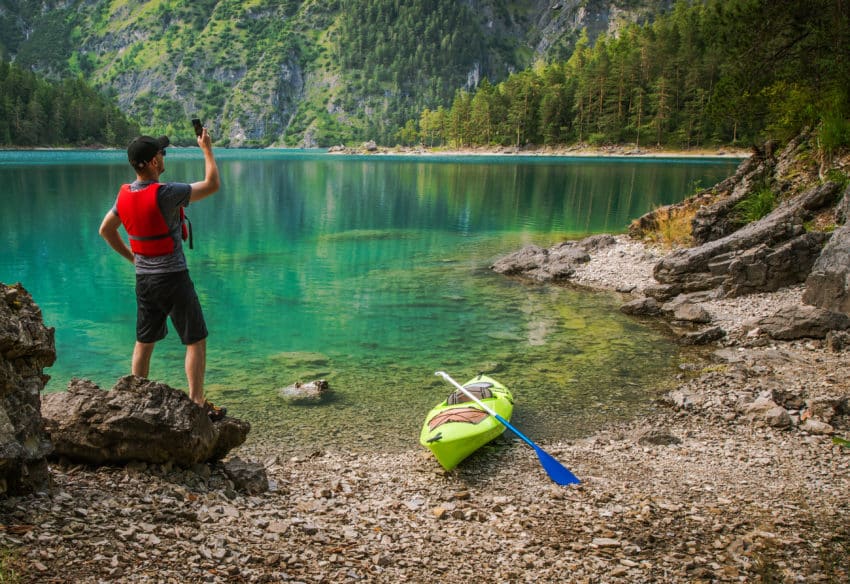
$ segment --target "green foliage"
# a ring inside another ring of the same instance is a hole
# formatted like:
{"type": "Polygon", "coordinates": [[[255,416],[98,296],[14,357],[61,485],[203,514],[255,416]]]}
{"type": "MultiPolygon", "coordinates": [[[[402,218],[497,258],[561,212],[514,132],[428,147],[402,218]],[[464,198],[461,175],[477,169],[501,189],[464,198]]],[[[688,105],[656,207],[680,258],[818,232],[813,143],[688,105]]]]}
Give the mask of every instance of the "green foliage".
{"type": "Polygon", "coordinates": [[[825,223],[815,220],[810,220],[803,223],[804,230],[808,233],[816,232],[825,233],[831,233],[835,231],[838,227],[834,222],[825,223]]]}
{"type": "MultiPolygon", "coordinates": [[[[704,148],[722,144],[749,146],[771,136],[783,140],[807,126],[817,127],[824,158],[847,145],[850,114],[850,56],[841,48],[850,46],[850,3],[843,0],[681,0],[658,17],[658,2],[614,0],[637,24],[620,27],[615,36],[598,35],[598,24],[553,38],[537,28],[540,2],[427,0],[159,0],[152,2],[81,0],[30,2],[0,2],[0,57],[56,80],[81,76],[101,90],[114,92],[148,134],[185,126],[185,118],[200,113],[217,136],[244,135],[253,145],[296,141],[306,133],[348,143],[370,138],[382,143],[421,141],[435,145],[556,145],[584,142],[704,148]],[[437,128],[425,115],[442,109],[446,115],[437,128]],[[548,46],[542,55],[532,47],[548,46]]],[[[590,15],[597,3],[581,2],[590,15]]]]}
{"type": "Polygon", "coordinates": [[[114,103],[87,86],[82,80],[69,79],[59,83],[51,83],[14,65],[0,62],[0,141],[0,145],[33,147],[38,146],[93,145],[124,146],[140,129],[125,117],[114,103]]]}
{"type": "Polygon", "coordinates": [[[840,185],[842,189],[846,188],[849,183],[850,185],[850,177],[847,173],[837,169],[830,169],[826,174],[826,180],[834,182],[840,185]]]}
{"type": "MultiPolygon", "coordinates": [[[[579,36],[569,60],[515,73],[486,94],[489,112],[498,100],[500,117],[489,116],[488,123],[493,129],[486,139],[472,133],[473,145],[490,143],[494,135],[501,144],[588,142],[594,144],[630,142],[691,148],[720,144],[745,145],[760,142],[771,136],[785,141],[806,126],[819,125],[820,145],[826,155],[850,144],[850,57],[836,47],[850,46],[850,4],[837,0],[709,0],[700,3],[678,2],[670,13],[644,26],[631,25],[612,38],[602,36],[592,45],[586,35],[579,36]]],[[[436,141],[458,142],[451,125],[447,134],[435,137],[436,141]]]]}
{"type": "Polygon", "coordinates": [[[436,111],[432,111],[426,108],[421,114],[419,124],[422,142],[429,147],[440,146],[445,144],[445,136],[448,134],[446,130],[448,126],[448,114],[444,108],[440,107],[436,111]]]}
{"type": "Polygon", "coordinates": [[[743,225],[759,220],[771,212],[776,206],[777,201],[776,196],[770,188],[766,187],[762,187],[749,195],[734,206],[733,210],[733,214],[737,222],[743,225]]]}
{"type": "MultiPolygon", "coordinates": [[[[341,0],[339,21],[333,59],[339,65],[355,109],[374,111],[363,133],[351,137],[360,139],[371,138],[384,143],[396,140],[399,131],[426,109],[432,110],[450,101],[457,90],[467,86],[471,72],[501,70],[507,62],[512,66],[515,62],[510,49],[499,45],[495,36],[485,35],[486,21],[466,3],[459,3],[454,0],[341,0]]],[[[458,109],[470,105],[458,103],[454,118],[454,131],[461,134],[468,133],[468,114],[458,109]]],[[[469,136],[463,135],[456,139],[467,140],[469,136]]]]}
{"type": "Polygon", "coordinates": [[[820,149],[826,156],[830,157],[838,150],[845,147],[850,146],[850,120],[844,115],[837,110],[833,109],[825,113],[817,130],[817,137],[820,149]]]}
{"type": "Polygon", "coordinates": [[[702,193],[706,189],[702,186],[702,182],[699,180],[694,180],[689,183],[690,196],[688,194],[688,198],[702,193]]]}
{"type": "Polygon", "coordinates": [[[783,140],[789,139],[798,133],[801,127],[817,124],[818,116],[817,99],[814,93],[814,88],[809,86],[802,86],[798,83],[779,81],[764,89],[763,93],[768,99],[767,106],[770,112],[770,123],[767,129],[769,133],[783,140]]]}
{"type": "Polygon", "coordinates": [[[38,27],[27,37],[27,41],[21,48],[16,57],[15,63],[23,69],[39,68],[62,75],[67,74],[69,70],[67,62],[67,56],[70,51],[70,38],[65,17],[65,10],[54,10],[46,14],[40,19],[38,27]]]}
{"type": "Polygon", "coordinates": [[[603,133],[591,133],[587,138],[587,143],[592,146],[598,147],[603,145],[606,141],[606,135],[603,133]]]}
{"type": "Polygon", "coordinates": [[[416,124],[413,120],[409,120],[404,127],[398,131],[397,136],[399,143],[406,146],[410,146],[419,142],[419,133],[416,124]]]}

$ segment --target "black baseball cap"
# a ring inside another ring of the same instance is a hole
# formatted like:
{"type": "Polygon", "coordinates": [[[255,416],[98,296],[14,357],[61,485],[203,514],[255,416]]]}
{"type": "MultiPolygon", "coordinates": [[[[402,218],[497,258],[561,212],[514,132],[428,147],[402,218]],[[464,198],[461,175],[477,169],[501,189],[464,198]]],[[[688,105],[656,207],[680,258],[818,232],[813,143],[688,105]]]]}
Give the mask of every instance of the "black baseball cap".
{"type": "Polygon", "coordinates": [[[140,136],[134,139],[128,146],[127,150],[129,163],[135,168],[141,168],[156,156],[160,151],[164,151],[170,144],[169,138],[163,135],[158,138],[154,138],[149,136],[140,136]]]}

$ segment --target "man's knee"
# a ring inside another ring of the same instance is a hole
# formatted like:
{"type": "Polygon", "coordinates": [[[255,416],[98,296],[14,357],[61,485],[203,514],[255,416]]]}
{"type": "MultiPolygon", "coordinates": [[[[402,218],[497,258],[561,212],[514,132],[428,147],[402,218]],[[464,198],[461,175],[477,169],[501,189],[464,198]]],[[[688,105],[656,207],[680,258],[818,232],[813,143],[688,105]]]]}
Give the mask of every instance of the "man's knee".
{"type": "Polygon", "coordinates": [[[141,356],[150,356],[153,352],[156,342],[145,342],[137,341],[135,345],[135,353],[141,356]]]}
{"type": "Polygon", "coordinates": [[[206,350],[206,338],[202,339],[186,345],[186,352],[188,356],[205,356],[206,350]]]}

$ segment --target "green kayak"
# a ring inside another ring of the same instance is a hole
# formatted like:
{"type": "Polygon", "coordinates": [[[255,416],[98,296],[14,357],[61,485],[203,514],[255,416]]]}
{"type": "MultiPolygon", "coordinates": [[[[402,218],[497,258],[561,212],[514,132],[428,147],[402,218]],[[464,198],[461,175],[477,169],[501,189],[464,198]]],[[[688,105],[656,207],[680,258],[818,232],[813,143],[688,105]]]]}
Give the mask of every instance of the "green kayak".
{"type": "MultiPolygon", "coordinates": [[[[442,466],[447,470],[451,470],[472,453],[504,432],[505,426],[488,414],[458,389],[428,413],[420,433],[420,443],[431,450],[442,466]]],[[[513,408],[513,396],[507,388],[496,380],[484,375],[479,375],[463,385],[468,391],[506,420],[510,421],[513,408]]]]}

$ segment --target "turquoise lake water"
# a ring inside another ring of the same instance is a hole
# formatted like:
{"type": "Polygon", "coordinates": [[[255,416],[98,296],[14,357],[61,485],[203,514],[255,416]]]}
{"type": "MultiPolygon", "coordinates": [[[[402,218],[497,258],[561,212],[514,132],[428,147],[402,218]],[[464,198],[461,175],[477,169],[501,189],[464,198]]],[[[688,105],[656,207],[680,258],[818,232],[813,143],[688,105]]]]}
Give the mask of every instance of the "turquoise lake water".
{"type": "MultiPolygon", "coordinates": [[[[186,253],[209,325],[207,387],[209,397],[253,424],[252,436],[279,442],[282,451],[309,448],[389,449],[414,447],[425,413],[451,390],[432,373],[443,368],[461,383],[485,370],[513,389],[517,402],[514,421],[531,437],[542,440],[577,437],[607,421],[645,410],[679,361],[678,348],[657,332],[619,313],[617,296],[519,282],[490,272],[491,262],[529,243],[543,246],[597,232],[624,232],[630,221],[656,206],[676,201],[733,173],[738,161],[723,159],[684,159],[350,156],[290,150],[236,151],[216,151],[222,175],[222,191],[186,210],[195,228],[195,249],[186,253]],[[331,400],[319,406],[293,406],[278,396],[280,387],[317,378],[326,378],[334,391],[331,400]]],[[[123,152],[0,152],[0,282],[22,282],[42,309],[46,325],[56,327],[57,358],[46,391],[62,391],[72,377],[86,377],[107,388],[128,371],[136,321],[133,266],[114,253],[96,233],[102,218],[114,201],[119,185],[134,178],[123,152]]],[[[173,330],[155,351],[150,377],[184,389],[183,348],[173,330]]],[[[203,163],[198,149],[169,149],[163,179],[191,182],[202,178],[203,163]]]]}

